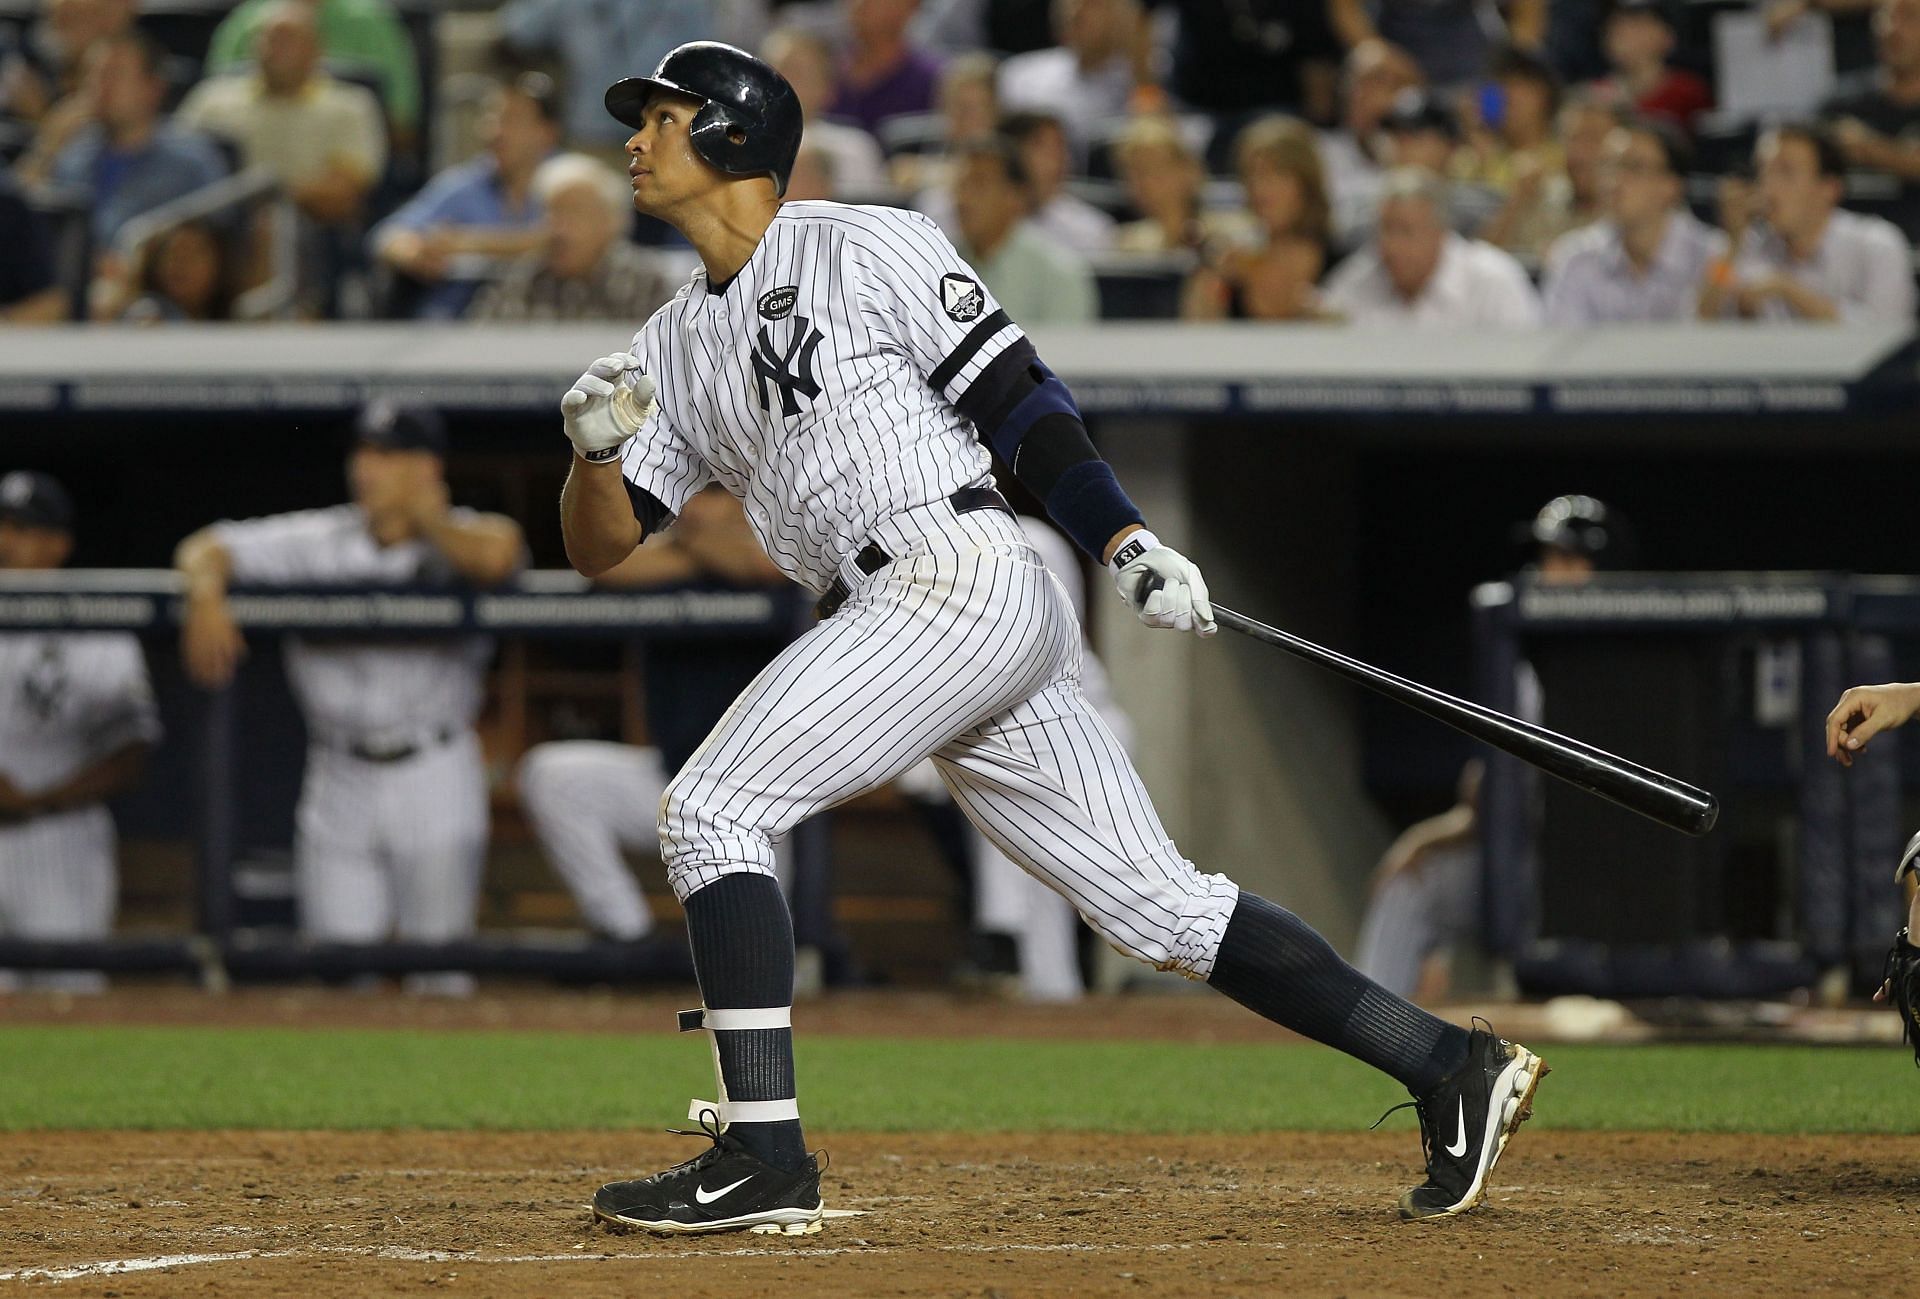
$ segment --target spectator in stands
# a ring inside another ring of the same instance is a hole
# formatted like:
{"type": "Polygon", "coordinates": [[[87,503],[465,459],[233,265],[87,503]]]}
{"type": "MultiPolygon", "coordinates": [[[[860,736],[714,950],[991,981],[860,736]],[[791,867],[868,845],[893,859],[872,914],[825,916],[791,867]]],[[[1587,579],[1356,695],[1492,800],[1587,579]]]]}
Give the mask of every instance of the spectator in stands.
{"type": "Polygon", "coordinates": [[[1257,243],[1253,220],[1244,212],[1209,210],[1201,203],[1205,176],[1200,157],[1188,147],[1175,118],[1148,114],[1131,120],[1116,142],[1115,161],[1130,202],[1140,218],[1117,226],[1113,247],[1117,252],[1145,254],[1222,249],[1231,245],[1257,243]]]}
{"type": "Polygon", "coordinates": [[[845,0],[844,7],[849,43],[841,65],[838,91],[831,112],[877,134],[882,121],[892,116],[931,111],[940,71],[936,60],[909,44],[907,30],[918,6],[918,0],[845,0]]]}
{"type": "Polygon", "coordinates": [[[897,150],[888,164],[897,190],[915,195],[913,206],[925,212],[941,206],[955,166],[953,151],[961,145],[986,139],[995,133],[1000,117],[997,93],[997,62],[992,55],[975,52],[958,56],[943,67],[938,90],[939,139],[932,148],[910,148],[897,150]]]}
{"type": "Polygon", "coordinates": [[[1078,254],[1042,233],[1028,217],[1032,203],[1023,154],[1004,136],[963,146],[955,177],[953,202],[959,231],[955,243],[966,262],[975,268],[1009,316],[1024,323],[1087,323],[1097,316],[1098,291],[1091,269],[1078,254]]]}
{"type": "Polygon", "coordinates": [[[1509,0],[1502,5],[1470,0],[1328,0],[1332,23],[1342,42],[1350,48],[1368,39],[1383,38],[1404,48],[1415,58],[1430,83],[1441,88],[1466,88],[1487,71],[1502,40],[1521,50],[1540,50],[1546,36],[1547,0],[1509,0]]]}
{"type": "Polygon", "coordinates": [[[1520,253],[1536,252],[1569,227],[1572,188],[1566,174],[1564,151],[1555,130],[1559,106],[1558,80],[1542,59],[1510,47],[1497,53],[1492,69],[1493,81],[1477,102],[1479,120],[1469,135],[1468,147],[1456,155],[1454,179],[1485,186],[1500,197],[1500,205],[1479,230],[1481,239],[1520,253]]]}
{"type": "Polygon", "coordinates": [[[6,59],[0,59],[0,113],[23,122],[38,123],[61,110],[81,89],[88,57],[101,42],[133,31],[139,0],[46,0],[43,15],[6,59]]]}
{"type": "Polygon", "coordinates": [[[1873,18],[1878,62],[1873,70],[1849,80],[1822,110],[1843,153],[1853,167],[1885,172],[1900,180],[1901,190],[1898,205],[1891,214],[1911,241],[1920,238],[1920,0],[1882,0],[1873,18]]]}
{"type": "Polygon", "coordinates": [[[1379,184],[1386,167],[1381,155],[1380,127],[1399,95],[1421,86],[1420,68],[1406,52],[1382,40],[1367,40],[1355,46],[1348,54],[1342,71],[1340,120],[1337,125],[1321,134],[1320,151],[1326,171],[1333,211],[1336,238],[1343,248],[1360,243],[1377,205],[1379,184]]]}
{"type": "MultiPolygon", "coordinates": [[[[328,68],[340,76],[364,77],[378,84],[378,97],[399,149],[410,150],[417,136],[423,108],[417,56],[410,35],[389,0],[300,0],[311,8],[322,54],[328,68]]],[[[244,70],[256,56],[260,30],[279,0],[243,0],[214,30],[205,64],[208,75],[244,70]]]]}
{"type": "Polygon", "coordinates": [[[498,11],[499,27],[508,50],[519,57],[557,53],[566,100],[564,117],[567,139],[576,146],[617,148],[631,132],[608,114],[602,101],[606,88],[621,78],[651,72],[666,53],[684,42],[727,37],[728,33],[712,11],[719,6],[674,0],[513,0],[498,11]]]}
{"type": "Polygon", "coordinates": [[[43,217],[28,205],[9,174],[0,171],[0,325],[56,324],[68,315],[68,294],[56,281],[52,242],[43,217]]]}
{"type": "Polygon", "coordinates": [[[540,164],[553,154],[559,139],[558,101],[551,80],[542,73],[526,73],[494,94],[481,129],[486,151],[475,158],[440,172],[423,190],[373,229],[368,242],[376,257],[396,273],[425,288],[410,313],[417,318],[454,319],[462,315],[479,289],[479,271],[501,259],[522,255],[537,247],[542,237],[540,209],[533,196],[533,177],[540,164]]]}
{"type": "Polygon", "coordinates": [[[1698,74],[1670,64],[1678,40],[1659,0],[1613,0],[1606,18],[1603,38],[1610,74],[1595,86],[1599,93],[1631,107],[1639,116],[1666,121],[1689,133],[1697,117],[1712,107],[1712,91],[1698,74]]]}
{"type": "Polygon", "coordinates": [[[1465,239],[1448,230],[1446,182],[1426,171],[1399,169],[1385,179],[1374,247],[1353,254],[1330,275],[1322,301],[1334,313],[1360,324],[1407,324],[1430,328],[1461,327],[1522,328],[1540,323],[1540,302],[1523,268],[1512,256],[1486,242],[1465,239]]]}
{"type": "Polygon", "coordinates": [[[1222,119],[1222,131],[1209,153],[1224,154],[1238,125],[1251,116],[1278,111],[1294,112],[1321,123],[1333,118],[1340,47],[1327,20],[1327,6],[1317,0],[1158,0],[1178,16],[1167,89],[1180,104],[1222,119]]]}
{"type": "Polygon", "coordinates": [[[1785,125],[1763,132],[1757,146],[1758,202],[1746,211],[1736,202],[1722,209],[1733,252],[1709,266],[1699,300],[1702,318],[1910,322],[1914,313],[1914,282],[1908,244],[1898,229],[1886,220],[1839,209],[1844,183],[1844,160],[1832,137],[1813,126],[1785,125]],[[1761,228],[1750,228],[1754,214],[1765,220],[1761,228]]]}
{"type": "Polygon", "coordinates": [[[1691,153],[1684,136],[1666,121],[1648,119],[1613,130],[1604,148],[1602,166],[1606,219],[1560,237],[1547,256],[1543,293],[1547,324],[1583,326],[1596,324],[1690,320],[1695,317],[1698,287],[1708,266],[1727,252],[1726,236],[1697,220],[1686,207],[1684,189],[1691,153]]]}
{"type": "Polygon", "coordinates": [[[629,181],[604,163],[582,154],[562,154],[543,163],[533,177],[533,197],[543,211],[543,247],[514,261],[499,280],[483,289],[475,301],[469,318],[492,322],[615,320],[644,321],[676,291],[656,255],[626,240],[632,219],[632,190],[629,181]]]}
{"type": "Polygon", "coordinates": [[[1072,169],[1068,138],[1061,118],[1037,112],[1015,112],[1002,119],[1001,130],[1020,152],[1026,171],[1034,221],[1041,230],[1064,245],[1086,255],[1100,254],[1111,247],[1115,223],[1111,216],[1065,189],[1065,182],[1072,169]]]}
{"type": "Polygon", "coordinates": [[[276,0],[260,18],[257,33],[257,72],[223,74],[199,83],[183,103],[176,118],[181,125],[206,130],[233,141],[246,167],[260,167],[278,176],[293,201],[309,218],[327,225],[357,220],[366,196],[383,171],[386,160],[386,133],[377,101],[368,89],[336,81],[320,69],[320,45],[312,7],[301,0],[276,0]]]}
{"type": "MultiPolygon", "coordinates": [[[[141,647],[132,633],[87,631],[0,632],[0,936],[34,940],[101,940],[110,935],[117,898],[115,830],[106,801],[140,784],[148,757],[162,731],[141,647]]],[[[45,474],[17,471],[0,478],[0,571],[45,571],[63,568],[72,552],[75,519],[72,501],[60,484],[45,474]]],[[[98,972],[32,976],[34,985],[69,991],[98,991],[106,982],[98,972]]],[[[12,977],[0,972],[0,988],[13,986],[12,977]]]]}
{"type": "Polygon", "coordinates": [[[803,143],[789,176],[785,200],[791,202],[801,202],[834,199],[837,180],[835,160],[820,147],[803,143]]]}
{"type": "Polygon", "coordinates": [[[28,182],[46,180],[87,197],[91,212],[91,231],[96,254],[105,254],[127,221],[221,179],[228,170],[218,148],[202,134],[174,129],[161,113],[168,89],[163,67],[164,53],[152,40],[136,32],[100,41],[89,56],[87,76],[79,98],[86,103],[87,114],[51,154],[44,151],[51,133],[45,133],[19,168],[28,182]]]}
{"type": "Polygon", "coordinates": [[[1060,118],[1080,159],[1104,123],[1126,115],[1144,59],[1140,58],[1144,17],[1137,0],[1052,0],[1053,28],[1058,45],[1009,57],[1000,67],[999,98],[1008,109],[1046,112],[1060,118]]]}
{"type": "Polygon", "coordinates": [[[1256,231],[1254,245],[1211,248],[1205,263],[1190,279],[1183,297],[1183,315],[1191,319],[1230,318],[1299,319],[1316,314],[1314,287],[1325,266],[1331,239],[1330,202],[1313,129],[1298,119],[1274,116],[1257,120],[1242,131],[1236,145],[1238,169],[1256,231]]]}
{"type": "Polygon", "coordinates": [[[231,319],[234,294],[234,271],[225,233],[209,221],[195,220],[177,225],[146,245],[135,285],[136,299],[118,314],[123,322],[141,324],[220,321],[231,319]]]}
{"type": "MultiPolygon", "coordinates": [[[[876,138],[861,127],[829,119],[825,114],[837,94],[833,50],[819,34],[797,27],[782,27],[769,34],[761,48],[765,59],[788,79],[801,106],[804,120],[803,149],[812,149],[824,157],[826,171],[849,199],[868,201],[887,195],[889,183],[882,151],[876,138]]],[[[841,197],[836,192],[820,197],[841,197]]]]}
{"type": "MultiPolygon", "coordinates": [[[[1412,167],[1443,178],[1452,174],[1463,141],[1458,119],[1443,100],[1423,90],[1402,91],[1380,124],[1380,155],[1388,171],[1412,167]]],[[[1483,184],[1457,181],[1447,187],[1450,226],[1462,234],[1474,235],[1500,206],[1500,196],[1483,184]]],[[[1375,185],[1371,205],[1361,211],[1346,213],[1348,221],[1364,220],[1357,238],[1353,229],[1343,229],[1343,247],[1354,246],[1371,238],[1378,219],[1379,187],[1375,185]]]]}

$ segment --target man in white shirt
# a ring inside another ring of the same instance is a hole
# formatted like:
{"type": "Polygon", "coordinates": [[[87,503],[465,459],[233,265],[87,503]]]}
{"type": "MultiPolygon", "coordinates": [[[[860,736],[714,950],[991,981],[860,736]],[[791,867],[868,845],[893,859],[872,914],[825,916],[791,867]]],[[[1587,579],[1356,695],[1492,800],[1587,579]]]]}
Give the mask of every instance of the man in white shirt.
{"type": "Polygon", "coordinates": [[[1765,226],[1749,232],[1745,213],[1736,208],[1724,214],[1735,250],[1731,265],[1721,261],[1710,268],[1700,296],[1700,315],[1706,319],[1723,319],[1901,322],[1914,318],[1915,296],[1909,246],[1897,227],[1886,220],[1838,209],[1844,189],[1845,160],[1831,136],[1811,126],[1781,125],[1763,133],[1756,147],[1760,212],[1765,226]]]}
{"type": "Polygon", "coordinates": [[[1484,242],[1463,238],[1448,231],[1446,184],[1428,172],[1408,169],[1391,172],[1383,185],[1375,242],[1342,262],[1329,279],[1323,303],[1332,312],[1360,324],[1406,324],[1424,327],[1480,326],[1521,329],[1540,323],[1542,306],[1524,270],[1512,256],[1484,242]]]}
{"type": "Polygon", "coordinates": [[[1684,188],[1691,153],[1682,135],[1662,122],[1644,121],[1612,130],[1602,149],[1599,183],[1607,218],[1562,236],[1549,249],[1542,287],[1547,322],[1556,326],[1691,320],[1695,315],[1699,282],[1708,266],[1727,252],[1726,236],[1694,218],[1684,205],[1684,188]]]}
{"type": "Polygon", "coordinates": [[[1124,117],[1134,88],[1135,72],[1132,47],[1142,17],[1136,0],[1052,0],[1052,26],[1057,45],[1011,56],[999,70],[999,99],[1009,109],[1042,111],[1059,116],[1077,153],[1082,156],[1103,122],[1124,117]]]}

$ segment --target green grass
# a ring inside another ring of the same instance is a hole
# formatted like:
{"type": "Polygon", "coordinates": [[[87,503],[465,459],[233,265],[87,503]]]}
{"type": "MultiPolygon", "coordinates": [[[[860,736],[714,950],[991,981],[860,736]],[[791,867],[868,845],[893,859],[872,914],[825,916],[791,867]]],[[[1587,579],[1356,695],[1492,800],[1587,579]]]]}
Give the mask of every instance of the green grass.
{"type": "MultiPolygon", "coordinates": [[[[224,1128],[293,1129],[418,1128],[524,1130],[662,1126],[676,1122],[687,1099],[712,1093],[710,1056],[703,1041],[681,1037],[508,1033],[30,1026],[0,1029],[0,1130],[224,1128]]],[[[1358,1130],[1406,1094],[1391,1081],[1324,1048],[1305,1046],[812,1037],[799,1043],[802,1102],[811,1125],[820,1129],[1145,1131],[1358,1130]]],[[[1562,1128],[1774,1132],[1920,1132],[1920,1082],[1905,1051],[1771,1046],[1554,1047],[1536,1122],[1562,1128]]]]}

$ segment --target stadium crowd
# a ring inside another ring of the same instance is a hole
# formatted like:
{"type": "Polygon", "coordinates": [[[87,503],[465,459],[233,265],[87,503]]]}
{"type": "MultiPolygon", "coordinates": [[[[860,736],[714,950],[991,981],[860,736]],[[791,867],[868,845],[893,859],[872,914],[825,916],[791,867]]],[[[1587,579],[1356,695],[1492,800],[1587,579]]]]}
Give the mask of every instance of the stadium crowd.
{"type": "Polygon", "coordinates": [[[1920,232],[1920,0],[1787,0],[1706,7],[1649,0],[1352,0],[622,0],[510,0],[496,11],[396,9],[390,0],[265,0],[143,14],[138,0],[45,0],[0,26],[0,320],[451,319],[640,321],[682,282],[694,259],[667,230],[632,216],[618,124],[600,106],[603,89],[688,39],[721,38],[761,52],[793,82],[809,124],[788,197],[909,204],[938,220],[1016,317],[1030,324],[1138,317],[1517,325],[1737,319],[1906,321],[1915,312],[1911,243],[1920,232]],[[1722,19],[1762,20],[1769,39],[1813,32],[1832,65],[1756,89],[1753,72],[1714,54],[1722,19]]]}

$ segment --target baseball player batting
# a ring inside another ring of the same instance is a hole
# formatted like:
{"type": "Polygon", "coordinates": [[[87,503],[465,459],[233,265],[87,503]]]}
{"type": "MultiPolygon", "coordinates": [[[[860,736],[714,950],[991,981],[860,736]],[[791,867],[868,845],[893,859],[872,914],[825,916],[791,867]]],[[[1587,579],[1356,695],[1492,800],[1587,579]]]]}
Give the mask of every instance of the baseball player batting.
{"type": "Polygon", "coordinates": [[[1068,604],[993,484],[990,445],[1077,543],[1108,566],[1120,592],[1147,625],[1210,636],[1216,628],[1200,571],[1153,534],[1092,445],[1072,396],[930,220],[905,210],[781,200],[802,131],[793,89],[765,63],[728,46],[699,41],[670,51],[652,76],[619,81],[606,92],[608,111],[634,131],[627,143],[636,208],[676,227],[703,264],[621,353],[595,360],[561,402],[575,456],[560,507],[569,560],[588,576],[615,566],[709,480],[738,496],[765,551],[791,578],[822,593],[820,624],[791,644],[753,681],[669,785],[661,801],[660,839],[672,886],[684,905],[703,1005],[680,1020],[711,1035],[720,1098],[692,1104],[711,1148],[666,1172],[601,1187],[592,1204],[599,1219],[665,1232],[817,1232],[823,1220],[818,1164],[803,1143],[791,1045],[792,926],[773,872],[773,841],[807,817],[886,783],[930,755],[958,804],[999,850],[1067,898],[1107,940],[1145,962],[1204,981],[1267,1018],[1376,1066],[1410,1088],[1426,1148],[1426,1179],[1399,1199],[1403,1218],[1424,1220],[1473,1208],[1546,1067],[1527,1049],[1444,1022],[1363,978],[1297,916],[1184,859],[1169,840],[1126,753],[1081,691],[1081,634],[1068,604]]]}

